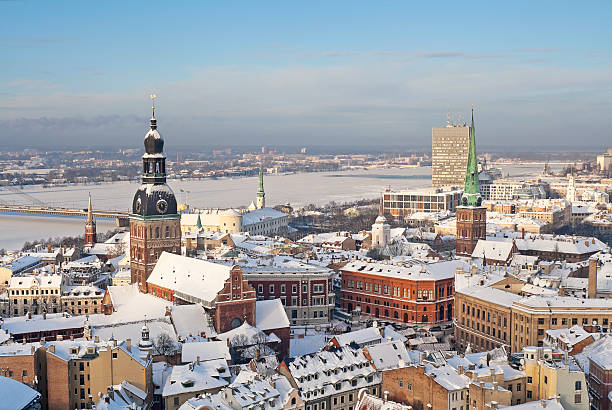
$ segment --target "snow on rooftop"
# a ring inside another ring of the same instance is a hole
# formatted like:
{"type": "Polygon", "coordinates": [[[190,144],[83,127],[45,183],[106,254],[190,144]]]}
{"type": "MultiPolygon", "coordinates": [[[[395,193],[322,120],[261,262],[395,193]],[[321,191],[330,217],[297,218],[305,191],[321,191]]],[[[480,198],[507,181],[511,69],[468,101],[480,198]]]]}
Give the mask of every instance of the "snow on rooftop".
{"type": "Polygon", "coordinates": [[[8,318],[4,318],[0,325],[1,331],[7,331],[13,335],[16,335],[33,332],[40,332],[64,329],[74,329],[83,328],[86,320],[85,316],[72,316],[62,313],[46,314],[46,318],[42,315],[32,315],[31,319],[26,316],[21,316],[8,318]]]}
{"type": "Polygon", "coordinates": [[[225,282],[229,277],[231,267],[202,260],[174,254],[166,252],[162,252],[151,274],[147,280],[147,283],[153,285],[172,290],[176,293],[184,295],[199,300],[204,303],[213,304],[219,291],[223,288],[225,282]]]}
{"type": "Polygon", "coordinates": [[[220,359],[231,361],[231,356],[226,341],[207,341],[205,342],[197,342],[183,343],[182,348],[181,361],[184,363],[191,362],[195,362],[199,356],[200,361],[206,361],[220,359]]]}
{"type": "Polygon", "coordinates": [[[256,327],[262,330],[266,330],[283,328],[291,326],[290,325],[285,309],[280,299],[273,299],[269,300],[262,300],[256,301],[256,327]]]}
{"type": "Polygon", "coordinates": [[[498,289],[490,287],[477,285],[472,285],[474,286],[467,287],[457,291],[465,295],[473,297],[478,299],[490,301],[494,301],[498,304],[508,307],[512,306],[514,302],[524,299],[522,296],[518,295],[498,289]]]}
{"type": "MultiPolygon", "coordinates": [[[[0,375],[0,396],[2,399],[2,407],[8,409],[24,409],[28,408],[35,403],[39,402],[41,398],[41,394],[27,385],[6,377],[0,375]]],[[[30,408],[38,408],[33,406],[30,408]]]]}
{"type": "Polygon", "coordinates": [[[212,325],[212,320],[201,304],[196,304],[192,305],[178,305],[172,306],[171,314],[173,323],[179,338],[183,340],[187,340],[190,338],[197,338],[202,336],[209,337],[214,337],[216,334],[215,330],[212,325]]]}
{"type": "Polygon", "coordinates": [[[281,218],[289,216],[281,211],[278,211],[272,208],[262,208],[246,212],[242,215],[243,225],[244,226],[252,225],[261,222],[271,219],[276,219],[281,218]]]}
{"type": "Polygon", "coordinates": [[[190,364],[173,366],[170,371],[166,379],[162,394],[163,397],[173,396],[179,394],[196,393],[221,389],[223,387],[227,386],[228,382],[222,379],[218,379],[218,373],[203,364],[191,363],[190,364]]]}
{"type": "Polygon", "coordinates": [[[461,260],[456,260],[439,262],[427,264],[415,264],[411,266],[400,266],[392,265],[376,262],[369,262],[359,260],[348,263],[341,269],[345,271],[356,272],[373,275],[413,280],[439,280],[453,278],[457,268],[466,268],[470,265],[461,260]]]}

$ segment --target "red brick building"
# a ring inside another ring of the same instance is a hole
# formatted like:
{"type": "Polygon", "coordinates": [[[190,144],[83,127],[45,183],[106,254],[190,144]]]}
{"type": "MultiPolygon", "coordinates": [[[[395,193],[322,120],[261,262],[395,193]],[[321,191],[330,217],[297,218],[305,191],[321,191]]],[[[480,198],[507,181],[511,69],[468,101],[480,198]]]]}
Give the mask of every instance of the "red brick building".
{"type": "Polygon", "coordinates": [[[451,321],[453,316],[454,292],[454,277],[456,269],[466,264],[461,261],[455,260],[429,264],[419,264],[406,267],[376,262],[354,261],[344,266],[341,270],[341,307],[348,312],[358,310],[364,315],[398,322],[422,324],[434,324],[451,321]]]}
{"type": "Polygon", "coordinates": [[[612,355],[608,352],[600,352],[589,357],[589,371],[587,379],[588,380],[589,392],[593,398],[592,407],[593,408],[605,410],[612,408],[612,403],[610,400],[610,393],[612,390],[612,355]]]}
{"type": "Polygon", "coordinates": [[[240,266],[235,266],[231,268],[229,277],[225,282],[223,288],[217,293],[215,305],[215,328],[218,333],[223,333],[240,326],[245,321],[255,327],[255,308],[256,298],[254,289],[243,276],[240,266]]]}
{"type": "Polygon", "coordinates": [[[335,274],[332,270],[302,263],[292,259],[285,265],[276,261],[273,266],[243,267],[243,274],[256,292],[258,300],[280,299],[287,315],[292,325],[312,325],[328,323],[333,316],[333,310],[335,306],[335,295],[333,291],[333,278],[335,274]]]}

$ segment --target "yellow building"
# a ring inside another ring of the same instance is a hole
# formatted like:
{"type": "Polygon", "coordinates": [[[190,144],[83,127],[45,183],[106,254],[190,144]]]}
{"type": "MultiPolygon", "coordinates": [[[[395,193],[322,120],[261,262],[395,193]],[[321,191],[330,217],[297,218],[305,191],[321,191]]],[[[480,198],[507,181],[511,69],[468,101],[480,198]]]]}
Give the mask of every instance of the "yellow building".
{"type": "Polygon", "coordinates": [[[561,404],[565,410],[589,410],[589,400],[585,375],[580,368],[571,361],[554,357],[552,348],[528,346],[524,348],[523,370],[527,376],[526,391],[526,401],[549,399],[559,396],[561,404]]]}

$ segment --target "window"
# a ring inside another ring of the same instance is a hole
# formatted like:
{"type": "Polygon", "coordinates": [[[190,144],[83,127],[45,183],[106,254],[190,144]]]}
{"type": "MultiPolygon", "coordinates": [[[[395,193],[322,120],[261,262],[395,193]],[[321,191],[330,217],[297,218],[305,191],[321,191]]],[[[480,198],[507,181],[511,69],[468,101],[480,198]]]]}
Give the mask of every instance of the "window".
{"type": "Polygon", "coordinates": [[[113,352],[112,354],[112,358],[115,359],[117,359],[117,352],[113,352]]]}
{"type": "Polygon", "coordinates": [[[517,383],[516,387],[516,391],[518,392],[521,391],[521,383],[517,383]]]}
{"type": "Polygon", "coordinates": [[[261,284],[259,284],[257,290],[258,288],[257,292],[260,294],[264,293],[263,292],[263,285],[261,284]]]}
{"type": "Polygon", "coordinates": [[[406,383],[406,386],[407,390],[411,391],[412,390],[412,386],[410,382],[406,383]]]}
{"type": "Polygon", "coordinates": [[[575,397],[574,401],[577,405],[577,403],[581,403],[581,396],[580,394],[576,394],[575,397]]]}
{"type": "Polygon", "coordinates": [[[177,406],[180,404],[179,397],[175,397],[174,400],[174,405],[177,406]]]}
{"type": "Polygon", "coordinates": [[[399,387],[402,388],[403,386],[403,380],[400,379],[399,382],[399,387]]]}
{"type": "Polygon", "coordinates": [[[544,376],[544,383],[547,384],[548,380],[547,376],[544,376]]]}
{"type": "Polygon", "coordinates": [[[297,293],[297,285],[292,285],[292,293],[297,293]]]}
{"type": "Polygon", "coordinates": [[[532,378],[533,377],[528,376],[527,379],[527,383],[531,384],[533,383],[532,378]]]}
{"type": "Polygon", "coordinates": [[[274,284],[270,284],[269,287],[269,293],[274,293],[274,284]]]}
{"type": "Polygon", "coordinates": [[[281,286],[281,292],[282,294],[286,293],[286,286],[287,285],[283,284],[281,286]]]}
{"type": "Polygon", "coordinates": [[[531,399],[532,397],[532,392],[533,391],[529,390],[527,392],[527,399],[531,399]]]}
{"type": "Polygon", "coordinates": [[[581,381],[576,381],[575,384],[575,390],[581,390],[581,381]]]}

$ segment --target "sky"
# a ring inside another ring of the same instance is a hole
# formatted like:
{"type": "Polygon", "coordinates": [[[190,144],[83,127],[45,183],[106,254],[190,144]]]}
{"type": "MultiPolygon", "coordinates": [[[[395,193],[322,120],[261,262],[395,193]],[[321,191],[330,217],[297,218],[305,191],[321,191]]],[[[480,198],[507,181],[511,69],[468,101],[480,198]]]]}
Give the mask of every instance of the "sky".
{"type": "Polygon", "coordinates": [[[431,126],[446,125],[447,112],[466,118],[474,103],[478,145],[485,147],[516,148],[545,147],[603,148],[611,143],[612,47],[612,2],[538,1],[489,2],[331,1],[225,1],[221,2],[117,1],[93,2],[0,0],[0,145],[6,147],[60,148],[67,147],[139,147],[149,124],[152,91],[158,95],[156,117],[167,147],[252,146],[330,146],[426,148],[431,144],[431,126]]]}

